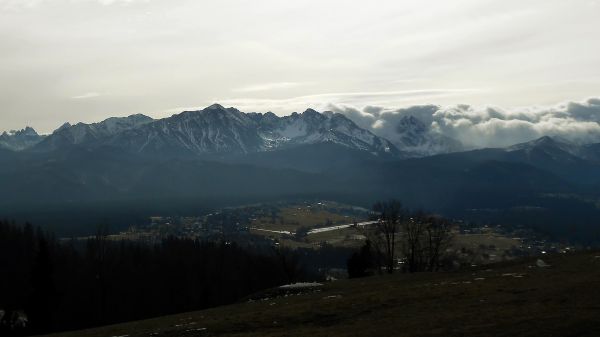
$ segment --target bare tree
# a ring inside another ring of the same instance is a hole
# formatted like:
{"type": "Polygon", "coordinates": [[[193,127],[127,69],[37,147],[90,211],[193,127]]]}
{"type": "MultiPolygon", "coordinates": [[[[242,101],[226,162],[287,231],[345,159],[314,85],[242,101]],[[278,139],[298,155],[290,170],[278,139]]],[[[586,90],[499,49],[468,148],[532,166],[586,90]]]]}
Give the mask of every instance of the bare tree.
{"type": "Polygon", "coordinates": [[[451,225],[449,221],[443,218],[426,214],[422,212],[417,212],[403,223],[403,245],[407,266],[409,272],[430,271],[435,271],[439,270],[441,257],[450,244],[452,238],[451,231],[451,225]]]}
{"type": "Polygon", "coordinates": [[[402,207],[400,201],[391,200],[384,202],[377,202],[373,207],[373,220],[378,220],[374,230],[363,229],[365,236],[370,240],[373,259],[376,266],[379,266],[378,271],[385,265],[385,272],[393,273],[395,266],[398,247],[405,262],[405,270],[409,272],[436,271],[440,269],[444,255],[452,240],[451,224],[449,220],[438,216],[430,215],[421,211],[410,213],[402,207]]]}
{"type": "Polygon", "coordinates": [[[407,219],[403,222],[404,240],[404,253],[409,272],[416,272],[420,270],[422,265],[423,259],[422,242],[425,226],[423,220],[425,215],[421,212],[417,212],[414,216],[407,219]]]}
{"type": "Polygon", "coordinates": [[[443,254],[450,245],[452,240],[451,224],[447,219],[430,215],[426,220],[425,232],[427,247],[427,257],[428,261],[427,266],[427,271],[438,271],[440,266],[440,259],[443,254]]]}
{"type": "Polygon", "coordinates": [[[387,273],[393,273],[395,262],[396,238],[404,214],[401,203],[399,201],[391,199],[391,200],[384,202],[378,202],[373,206],[373,210],[378,216],[378,220],[377,227],[378,233],[384,237],[385,253],[385,262],[387,273]]]}

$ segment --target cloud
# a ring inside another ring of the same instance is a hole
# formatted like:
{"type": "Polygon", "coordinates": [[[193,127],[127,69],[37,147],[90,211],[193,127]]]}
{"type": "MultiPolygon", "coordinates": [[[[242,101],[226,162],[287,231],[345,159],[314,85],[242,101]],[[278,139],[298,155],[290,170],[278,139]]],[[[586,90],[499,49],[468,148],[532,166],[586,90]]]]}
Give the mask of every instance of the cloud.
{"type": "Polygon", "coordinates": [[[277,82],[275,83],[269,83],[253,85],[234,89],[231,91],[238,92],[253,92],[266,91],[291,88],[306,85],[309,83],[287,82],[277,82]]]}
{"type": "Polygon", "coordinates": [[[397,136],[397,126],[400,120],[407,116],[415,117],[424,123],[432,133],[456,139],[468,148],[503,147],[532,140],[544,136],[555,136],[578,143],[587,143],[600,142],[600,98],[591,98],[582,102],[569,102],[550,107],[525,107],[508,110],[497,107],[488,106],[456,105],[449,106],[427,105],[421,105],[398,109],[392,109],[384,107],[367,106],[361,109],[345,105],[330,105],[330,109],[344,114],[361,126],[368,128],[373,132],[386,138],[393,139],[397,136]]]}
{"type": "Polygon", "coordinates": [[[97,3],[105,6],[119,4],[128,4],[148,2],[151,0],[72,0],[68,1],[64,0],[0,0],[0,10],[14,10],[32,8],[36,7],[43,4],[50,3],[54,3],[61,2],[70,4],[83,3],[97,3]]]}
{"type": "Polygon", "coordinates": [[[109,5],[122,3],[120,4],[127,4],[137,2],[147,2],[151,0],[94,0],[97,2],[103,5],[109,5]]]}
{"type": "Polygon", "coordinates": [[[217,102],[229,106],[233,106],[243,111],[273,111],[279,114],[285,114],[297,111],[303,111],[309,107],[319,110],[330,110],[330,107],[339,106],[358,106],[366,102],[370,102],[373,104],[372,109],[378,109],[377,104],[396,104],[410,101],[416,99],[431,100],[443,97],[460,96],[466,93],[471,93],[484,91],[481,89],[473,89],[469,88],[459,89],[453,89],[436,88],[432,89],[387,91],[367,91],[345,92],[337,92],[308,95],[278,99],[248,98],[215,99],[205,103],[217,102]]]}
{"type": "Polygon", "coordinates": [[[75,99],[77,100],[82,99],[86,99],[95,98],[103,95],[103,94],[96,92],[90,92],[79,95],[70,97],[72,98],[70,99],[75,99]]]}

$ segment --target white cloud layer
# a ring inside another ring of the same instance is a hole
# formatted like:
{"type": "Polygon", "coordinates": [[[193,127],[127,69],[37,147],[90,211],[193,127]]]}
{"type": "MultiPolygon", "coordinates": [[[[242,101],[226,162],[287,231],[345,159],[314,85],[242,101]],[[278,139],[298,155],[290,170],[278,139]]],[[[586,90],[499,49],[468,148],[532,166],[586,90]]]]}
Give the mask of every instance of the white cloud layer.
{"type": "Polygon", "coordinates": [[[0,10],[12,10],[32,8],[42,5],[50,4],[63,3],[77,4],[78,3],[97,3],[102,5],[125,4],[129,4],[137,2],[147,2],[151,0],[0,0],[0,10]]]}
{"type": "Polygon", "coordinates": [[[103,95],[101,93],[93,92],[89,92],[79,95],[73,96],[70,98],[75,99],[84,99],[95,98],[103,95]]]}
{"type": "Polygon", "coordinates": [[[359,109],[349,106],[330,105],[331,110],[343,113],[360,125],[383,137],[394,139],[398,122],[406,116],[414,116],[430,127],[431,132],[440,134],[461,141],[467,148],[506,147],[517,143],[526,142],[544,136],[554,136],[578,143],[591,143],[600,142],[600,98],[591,98],[581,102],[570,102],[550,107],[526,107],[507,110],[497,107],[488,106],[454,105],[447,106],[427,105],[421,105],[398,109],[392,109],[376,106],[369,106],[359,109]]]}
{"type": "Polygon", "coordinates": [[[287,82],[278,82],[274,83],[267,83],[252,85],[244,87],[238,88],[233,89],[232,91],[237,92],[252,92],[267,91],[283,89],[291,88],[300,86],[307,85],[307,83],[287,82]]]}

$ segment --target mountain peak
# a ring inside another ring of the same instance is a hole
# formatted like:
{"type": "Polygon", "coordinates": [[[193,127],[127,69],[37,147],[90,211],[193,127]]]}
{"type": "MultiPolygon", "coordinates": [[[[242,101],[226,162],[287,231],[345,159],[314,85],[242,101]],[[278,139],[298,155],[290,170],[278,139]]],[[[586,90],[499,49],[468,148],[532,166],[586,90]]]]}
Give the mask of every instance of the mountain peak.
{"type": "Polygon", "coordinates": [[[539,138],[526,142],[517,144],[510,147],[509,146],[509,150],[515,150],[530,149],[544,147],[542,148],[553,147],[558,147],[560,148],[571,145],[568,142],[556,139],[557,138],[546,135],[539,138]]]}
{"type": "Polygon", "coordinates": [[[221,105],[217,103],[215,103],[205,108],[204,110],[225,110],[225,108],[221,105]]]}
{"type": "Polygon", "coordinates": [[[577,145],[561,139],[557,139],[557,137],[545,136],[528,142],[518,144],[511,146],[506,149],[507,152],[521,152],[530,157],[543,155],[543,156],[564,162],[571,161],[580,156],[581,147],[577,145]]]}
{"type": "Polygon", "coordinates": [[[33,136],[37,136],[39,135],[32,127],[26,126],[27,127],[20,132],[24,135],[33,136]]]}
{"type": "Polygon", "coordinates": [[[8,132],[3,132],[0,136],[0,148],[4,148],[15,151],[19,151],[30,147],[36,144],[41,141],[44,137],[40,135],[32,128],[28,126],[23,129],[19,130],[12,130],[8,132]]]}
{"type": "Polygon", "coordinates": [[[403,132],[409,129],[413,131],[413,132],[422,133],[427,131],[428,127],[419,119],[411,115],[409,115],[401,118],[401,119],[397,125],[399,132],[403,132]]]}
{"type": "Polygon", "coordinates": [[[307,108],[302,114],[303,117],[324,117],[325,115],[320,113],[317,111],[311,108],[307,108]]]}
{"type": "Polygon", "coordinates": [[[59,128],[54,131],[55,133],[69,128],[72,127],[71,123],[67,122],[66,122],[59,127],[59,128]]]}
{"type": "Polygon", "coordinates": [[[317,123],[329,119],[327,118],[329,117],[324,114],[322,114],[317,111],[313,109],[310,108],[306,110],[300,115],[302,119],[310,121],[310,123],[316,122],[317,123]]]}
{"type": "Polygon", "coordinates": [[[545,136],[541,137],[531,142],[534,145],[553,145],[558,143],[559,142],[552,137],[550,136],[545,136]]]}
{"type": "Polygon", "coordinates": [[[154,119],[150,117],[140,113],[136,114],[130,115],[126,117],[127,119],[144,120],[150,120],[154,119]]]}
{"type": "Polygon", "coordinates": [[[429,125],[413,115],[408,114],[401,117],[397,123],[393,126],[395,133],[389,135],[391,141],[397,146],[411,156],[420,157],[443,153],[448,153],[460,151],[463,147],[460,142],[452,138],[444,136],[432,130],[429,125]]]}
{"type": "Polygon", "coordinates": [[[16,137],[25,136],[36,136],[40,135],[31,127],[27,126],[23,129],[19,130],[11,130],[8,132],[3,132],[3,135],[8,136],[18,136],[16,137]]]}

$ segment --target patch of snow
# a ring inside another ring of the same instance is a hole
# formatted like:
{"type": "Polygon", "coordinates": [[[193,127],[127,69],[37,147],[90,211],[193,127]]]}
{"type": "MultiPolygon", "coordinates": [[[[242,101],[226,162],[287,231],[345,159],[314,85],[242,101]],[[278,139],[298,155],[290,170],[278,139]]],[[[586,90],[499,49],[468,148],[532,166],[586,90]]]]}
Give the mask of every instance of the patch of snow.
{"type": "Polygon", "coordinates": [[[293,233],[289,231],[284,231],[270,230],[258,228],[254,228],[254,227],[250,229],[260,231],[266,232],[270,232],[273,233],[282,234],[293,235],[293,233]]]}
{"type": "Polygon", "coordinates": [[[536,262],[536,266],[540,268],[550,267],[550,265],[546,264],[542,259],[538,259],[536,262]]]}
{"type": "MultiPolygon", "coordinates": [[[[306,234],[310,235],[313,234],[320,233],[337,230],[342,229],[349,228],[354,226],[354,224],[345,224],[347,225],[342,225],[326,227],[322,228],[316,228],[311,230],[306,234]]],[[[378,222],[376,221],[368,221],[366,222],[357,223],[355,227],[362,227],[370,225],[375,224],[378,222]]]]}
{"type": "Polygon", "coordinates": [[[298,283],[290,284],[281,286],[278,288],[283,289],[295,289],[310,288],[319,287],[323,285],[322,283],[314,282],[300,282],[298,283]]]}

